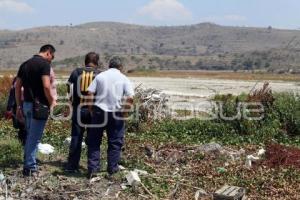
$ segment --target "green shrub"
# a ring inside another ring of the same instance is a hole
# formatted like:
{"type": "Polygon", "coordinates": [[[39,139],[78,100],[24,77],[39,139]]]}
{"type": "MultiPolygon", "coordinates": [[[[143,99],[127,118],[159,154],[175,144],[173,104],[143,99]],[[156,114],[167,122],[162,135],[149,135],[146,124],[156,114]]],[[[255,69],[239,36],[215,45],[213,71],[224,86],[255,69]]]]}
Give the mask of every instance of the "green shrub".
{"type": "Polygon", "coordinates": [[[6,111],[7,103],[7,96],[3,95],[0,95],[0,119],[3,118],[6,111]]]}
{"type": "Polygon", "coordinates": [[[66,97],[67,93],[67,85],[65,84],[57,84],[57,92],[58,96],[62,97],[66,97]]]}
{"type": "Polygon", "coordinates": [[[69,121],[59,121],[49,120],[46,127],[42,140],[42,143],[48,143],[58,148],[60,148],[64,146],[63,143],[65,139],[71,135],[71,125],[69,121]]]}
{"type": "Polygon", "coordinates": [[[274,95],[276,100],[275,99],[274,105],[273,112],[276,112],[278,119],[281,123],[281,127],[287,134],[292,135],[300,135],[300,95],[298,94],[286,93],[279,93],[274,95]]]}
{"type": "Polygon", "coordinates": [[[5,77],[0,78],[0,118],[3,118],[6,110],[7,100],[11,86],[12,82],[12,78],[7,76],[3,76],[5,77]]]}
{"type": "MultiPolygon", "coordinates": [[[[277,141],[278,143],[293,144],[298,146],[300,145],[299,118],[299,95],[296,95],[288,93],[278,93],[270,95],[270,94],[259,97],[261,102],[264,106],[264,117],[260,120],[251,120],[241,117],[234,120],[221,119],[217,110],[213,111],[220,117],[214,120],[206,121],[197,118],[193,119],[180,121],[168,119],[161,122],[157,122],[148,127],[147,131],[141,130],[140,138],[147,140],[156,140],[168,142],[187,143],[204,143],[214,141],[220,142],[224,144],[238,145],[244,143],[255,143],[253,144],[267,143],[271,141],[277,141]]],[[[235,116],[237,112],[237,106],[239,102],[248,101],[256,96],[249,97],[244,94],[239,96],[227,95],[220,95],[215,98],[220,102],[222,102],[224,116],[235,116]]]]}
{"type": "Polygon", "coordinates": [[[20,143],[17,139],[13,138],[1,138],[0,143],[0,167],[3,168],[12,166],[16,166],[22,162],[22,147],[20,143]]]}

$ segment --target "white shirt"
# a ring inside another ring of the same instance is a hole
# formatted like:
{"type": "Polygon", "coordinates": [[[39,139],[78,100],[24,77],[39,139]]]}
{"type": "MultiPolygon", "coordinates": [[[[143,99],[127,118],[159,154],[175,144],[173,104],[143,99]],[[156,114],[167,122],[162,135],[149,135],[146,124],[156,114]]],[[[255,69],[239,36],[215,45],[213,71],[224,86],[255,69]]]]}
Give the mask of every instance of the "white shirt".
{"type": "Polygon", "coordinates": [[[95,105],[107,112],[116,112],[121,110],[121,108],[123,97],[134,97],[134,90],[132,84],[128,78],[117,69],[111,68],[97,75],[91,84],[88,88],[88,91],[96,95],[95,101],[95,105]]]}

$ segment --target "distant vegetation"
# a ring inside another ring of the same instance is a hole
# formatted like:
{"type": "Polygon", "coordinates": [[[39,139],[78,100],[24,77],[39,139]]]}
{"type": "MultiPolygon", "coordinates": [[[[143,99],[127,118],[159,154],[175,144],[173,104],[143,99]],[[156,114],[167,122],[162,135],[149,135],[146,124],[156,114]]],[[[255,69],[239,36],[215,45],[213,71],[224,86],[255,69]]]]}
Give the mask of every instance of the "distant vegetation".
{"type": "Polygon", "coordinates": [[[73,68],[83,63],[83,57],[87,52],[92,51],[100,52],[104,67],[110,55],[121,55],[127,63],[130,70],[137,68],[140,70],[176,70],[180,69],[189,70],[260,70],[281,73],[298,73],[300,70],[300,31],[294,30],[279,30],[268,27],[264,28],[255,28],[225,27],[208,23],[186,26],[164,27],[153,27],[141,26],[117,23],[90,23],[77,26],[47,27],[37,28],[19,31],[0,31],[0,68],[17,68],[21,62],[28,58],[37,51],[41,44],[48,43],[54,44],[58,50],[55,64],[59,68],[73,68]]]}

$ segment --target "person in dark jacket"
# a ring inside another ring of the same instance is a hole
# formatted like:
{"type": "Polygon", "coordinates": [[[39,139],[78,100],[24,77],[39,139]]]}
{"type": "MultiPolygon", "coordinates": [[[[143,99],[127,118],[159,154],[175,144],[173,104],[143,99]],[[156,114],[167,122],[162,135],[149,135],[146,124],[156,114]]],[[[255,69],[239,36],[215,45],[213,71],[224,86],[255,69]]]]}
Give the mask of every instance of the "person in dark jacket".
{"type": "Polygon", "coordinates": [[[71,93],[71,87],[72,89],[71,100],[73,109],[72,118],[71,143],[70,143],[68,160],[65,168],[65,172],[72,173],[79,172],[79,165],[81,153],[83,139],[84,133],[87,130],[86,125],[88,125],[90,121],[90,115],[87,104],[86,106],[87,101],[86,97],[88,93],[87,89],[95,77],[95,76],[101,72],[97,69],[99,65],[99,56],[96,52],[91,52],[86,55],[85,60],[85,67],[80,67],[74,70],[71,74],[68,80],[68,92],[71,93]]]}
{"type": "Polygon", "coordinates": [[[27,134],[24,123],[18,120],[16,116],[17,105],[16,102],[15,94],[15,90],[16,76],[13,80],[11,88],[9,92],[5,116],[6,119],[12,119],[13,123],[13,127],[16,129],[18,129],[18,138],[24,147],[26,140],[27,134]]]}

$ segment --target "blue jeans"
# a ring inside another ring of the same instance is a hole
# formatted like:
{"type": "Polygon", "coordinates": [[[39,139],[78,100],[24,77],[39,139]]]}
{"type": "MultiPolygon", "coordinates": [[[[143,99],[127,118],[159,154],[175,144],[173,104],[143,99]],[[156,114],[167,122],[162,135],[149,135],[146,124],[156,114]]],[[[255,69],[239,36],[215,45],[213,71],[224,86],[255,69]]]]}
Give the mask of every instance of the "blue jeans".
{"type": "Polygon", "coordinates": [[[35,171],[37,170],[36,157],[37,149],[37,145],[40,143],[47,120],[39,120],[33,119],[33,103],[29,102],[24,102],[23,105],[23,111],[25,119],[25,125],[27,133],[27,137],[24,149],[24,169],[29,169],[27,170],[35,171]]]}
{"type": "Polygon", "coordinates": [[[100,145],[102,141],[103,131],[106,130],[108,139],[107,160],[108,164],[107,169],[108,173],[113,174],[119,170],[118,164],[120,160],[121,156],[121,150],[124,143],[125,125],[124,120],[120,119],[123,115],[119,112],[111,113],[113,112],[105,112],[101,109],[97,107],[94,107],[92,116],[91,123],[97,125],[103,124],[103,127],[89,128],[87,132],[88,159],[88,172],[96,172],[100,170],[100,145]],[[116,115],[119,119],[115,118],[116,115]]]}

